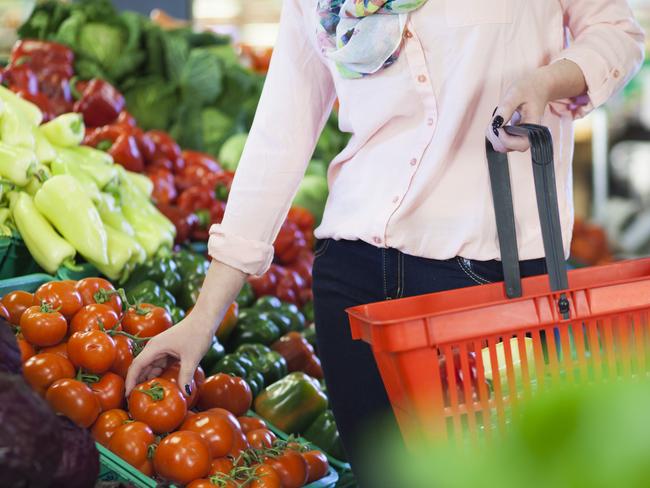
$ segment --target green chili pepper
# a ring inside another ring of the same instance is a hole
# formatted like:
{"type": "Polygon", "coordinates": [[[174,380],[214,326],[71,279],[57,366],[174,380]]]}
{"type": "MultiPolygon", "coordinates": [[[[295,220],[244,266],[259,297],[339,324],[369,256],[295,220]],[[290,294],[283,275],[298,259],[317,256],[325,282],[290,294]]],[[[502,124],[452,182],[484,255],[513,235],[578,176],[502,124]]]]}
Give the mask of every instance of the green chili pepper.
{"type": "Polygon", "coordinates": [[[217,363],[225,356],[225,349],[221,343],[215,338],[214,339],[211,346],[206,353],[202,359],[200,364],[204,371],[208,375],[214,374],[217,363]]]}
{"type": "Polygon", "coordinates": [[[301,372],[294,372],[274,383],[261,392],[255,400],[254,407],[257,413],[284,432],[298,434],[303,432],[327,409],[328,401],[326,396],[320,388],[318,381],[301,372]]]}
{"type": "Polygon", "coordinates": [[[51,162],[51,168],[53,175],[69,175],[76,179],[81,186],[88,197],[94,202],[97,202],[101,199],[99,189],[93,179],[76,165],[60,156],[58,156],[55,160],[51,162]]]}
{"type": "Polygon", "coordinates": [[[263,389],[265,385],[265,381],[263,376],[261,372],[253,370],[246,376],[245,380],[248,384],[251,389],[252,395],[254,399],[263,389]]]}
{"type": "Polygon", "coordinates": [[[36,194],[34,201],[37,208],[54,226],[69,243],[85,258],[101,265],[109,265],[106,231],[99,215],[91,200],[83,191],[79,183],[72,177],[68,175],[58,175],[47,180],[36,194]]]}
{"type": "Polygon", "coordinates": [[[27,123],[17,110],[10,105],[5,105],[4,110],[0,119],[0,131],[2,142],[14,147],[17,146],[33,150],[35,146],[35,140],[31,126],[27,123]]]}
{"type": "Polygon", "coordinates": [[[80,145],[84,137],[85,132],[85,128],[82,114],[76,113],[65,113],[40,126],[40,130],[51,143],[59,146],[68,147],[72,147],[80,145]]]}
{"type": "Polygon", "coordinates": [[[93,179],[97,185],[99,189],[104,189],[112,182],[118,181],[119,172],[118,165],[114,165],[110,160],[96,156],[96,152],[102,152],[86,146],[71,147],[64,147],[56,146],[55,148],[59,156],[70,163],[75,165],[93,179]]]}
{"type": "Polygon", "coordinates": [[[40,109],[34,104],[20,97],[7,88],[0,85],[0,100],[5,103],[5,111],[2,116],[8,112],[17,113],[29,126],[36,127],[40,125],[42,121],[43,115],[40,109]]]}
{"type": "Polygon", "coordinates": [[[134,172],[126,170],[125,169],[124,174],[128,180],[129,179],[132,184],[140,190],[140,192],[148,198],[152,196],[151,195],[153,190],[153,183],[151,179],[144,175],[134,172]]]}
{"type": "Polygon", "coordinates": [[[15,147],[0,141],[0,175],[18,186],[23,186],[28,183],[30,173],[37,165],[36,155],[33,150],[21,147],[15,147]]]}
{"type": "Polygon", "coordinates": [[[204,256],[186,249],[182,249],[174,254],[173,259],[177,266],[178,271],[184,280],[189,276],[198,274],[203,275],[207,273],[210,263],[204,256]]]}
{"type": "Polygon", "coordinates": [[[47,272],[51,274],[55,273],[58,268],[65,263],[72,263],[76,253],[74,248],[56,232],[49,222],[43,217],[34,204],[32,197],[22,191],[11,195],[11,210],[15,224],[34,260],[47,272]]]}
{"type": "Polygon", "coordinates": [[[57,157],[57,153],[54,147],[44,135],[36,128],[32,130],[34,138],[35,144],[34,148],[35,148],[36,157],[40,163],[49,163],[53,161],[57,157]]]}
{"type": "Polygon", "coordinates": [[[277,297],[271,296],[261,296],[255,303],[253,307],[261,311],[268,311],[280,309],[282,302],[277,297]]]}
{"type": "Polygon", "coordinates": [[[254,369],[262,373],[265,385],[269,385],[279,380],[288,374],[288,369],[286,360],[280,354],[261,344],[243,344],[237,348],[236,353],[247,356],[252,361],[254,369]]]}
{"type": "Polygon", "coordinates": [[[303,437],[315,445],[334,458],[341,461],[345,461],[346,457],[333,414],[331,410],[327,410],[319,415],[303,434],[303,437]]]}
{"type": "Polygon", "coordinates": [[[252,361],[250,359],[243,355],[235,353],[231,353],[226,355],[216,364],[215,369],[209,373],[213,374],[218,372],[223,373],[231,374],[239,377],[244,378],[254,369],[252,361]]]}
{"type": "Polygon", "coordinates": [[[200,274],[192,274],[184,277],[177,294],[178,305],[186,310],[193,306],[198,298],[205,276],[200,274]]]}
{"type": "Polygon", "coordinates": [[[104,223],[130,236],[135,236],[135,231],[122,212],[115,198],[112,194],[100,192],[99,199],[97,202],[97,208],[104,223]]]}
{"type": "Polygon", "coordinates": [[[269,345],[276,341],[280,336],[280,329],[272,322],[259,317],[256,318],[252,317],[238,322],[233,331],[230,339],[230,343],[233,347],[237,347],[242,344],[249,343],[260,343],[265,345],[269,345]]]}
{"type": "Polygon", "coordinates": [[[279,312],[290,320],[289,331],[301,331],[305,328],[306,322],[305,317],[300,310],[295,304],[287,303],[283,303],[280,308],[279,312]]]}
{"type": "Polygon", "coordinates": [[[109,265],[104,265],[90,261],[96,268],[111,280],[116,281],[122,281],[130,270],[129,267],[133,262],[133,256],[137,253],[139,254],[141,247],[134,238],[123,233],[107,225],[104,226],[107,236],[107,248],[109,260],[109,265]]]}
{"type": "Polygon", "coordinates": [[[249,282],[245,282],[236,299],[238,306],[242,309],[249,307],[253,305],[255,299],[252,287],[249,282]]]}

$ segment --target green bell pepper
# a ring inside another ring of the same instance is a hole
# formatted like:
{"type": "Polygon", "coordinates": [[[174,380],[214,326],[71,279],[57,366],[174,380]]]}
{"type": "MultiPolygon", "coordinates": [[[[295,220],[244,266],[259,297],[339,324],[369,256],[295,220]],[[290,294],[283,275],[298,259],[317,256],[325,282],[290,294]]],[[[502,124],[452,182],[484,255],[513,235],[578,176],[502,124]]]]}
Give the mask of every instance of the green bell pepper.
{"type": "Polygon", "coordinates": [[[283,303],[280,308],[279,312],[290,320],[289,331],[296,331],[300,332],[304,329],[306,325],[306,321],[305,317],[298,307],[294,304],[288,303],[283,303]]]}
{"type": "Polygon", "coordinates": [[[184,277],[179,289],[176,294],[178,305],[184,309],[187,310],[195,304],[200,292],[205,276],[201,274],[191,274],[184,277]]]}
{"type": "Polygon", "coordinates": [[[153,281],[149,280],[145,280],[131,287],[127,287],[125,291],[129,302],[149,303],[153,305],[165,308],[171,315],[172,309],[177,305],[174,297],[170,292],[153,281]]]}
{"type": "Polygon", "coordinates": [[[253,370],[246,376],[245,380],[248,384],[251,389],[252,394],[253,398],[257,397],[261,392],[264,388],[264,378],[261,372],[253,370]]]}
{"type": "Polygon", "coordinates": [[[303,437],[321,449],[326,453],[336,459],[341,461],[345,461],[346,457],[334,417],[331,410],[327,410],[319,415],[303,434],[303,437]]]}
{"type": "Polygon", "coordinates": [[[218,373],[216,372],[231,374],[239,377],[244,378],[254,369],[252,361],[245,356],[237,353],[231,353],[225,355],[216,365],[211,374],[218,373]]]}
{"type": "Polygon", "coordinates": [[[266,312],[266,318],[272,322],[277,326],[280,331],[281,336],[289,332],[291,328],[291,319],[285,315],[279,310],[273,310],[266,312]]]}
{"type": "Polygon", "coordinates": [[[302,314],[303,312],[306,322],[307,323],[313,323],[314,321],[314,308],[313,301],[310,301],[304,305],[302,309],[302,314]]]}
{"type": "Polygon", "coordinates": [[[214,374],[216,371],[216,364],[226,355],[225,349],[221,343],[215,338],[214,339],[210,347],[202,359],[200,363],[205,372],[207,376],[214,374]]]}
{"type": "Polygon", "coordinates": [[[204,256],[186,249],[182,249],[173,255],[173,259],[182,278],[184,281],[189,276],[198,274],[203,276],[207,273],[210,263],[204,256]]]}
{"type": "Polygon", "coordinates": [[[130,284],[138,283],[142,281],[149,280],[156,282],[162,287],[175,295],[179,291],[182,284],[182,279],[177,269],[177,265],[171,256],[163,256],[147,262],[143,265],[138,267],[132,274],[129,280],[130,284]]]}
{"type": "Polygon", "coordinates": [[[258,298],[253,307],[261,311],[268,311],[280,309],[282,305],[282,303],[279,298],[272,296],[263,296],[258,298]]]}
{"type": "Polygon", "coordinates": [[[177,306],[173,306],[172,308],[171,306],[170,314],[172,318],[173,324],[177,324],[178,323],[183,319],[185,318],[186,314],[186,312],[181,308],[177,306]]]}
{"type": "Polygon", "coordinates": [[[236,353],[246,356],[252,361],[254,369],[262,373],[265,385],[269,385],[279,380],[288,374],[288,369],[286,361],[281,355],[262,344],[243,344],[237,348],[236,353]]]}
{"type": "Polygon", "coordinates": [[[236,299],[238,306],[242,309],[249,307],[253,305],[255,299],[252,287],[249,282],[245,282],[236,299]]]}
{"type": "Polygon", "coordinates": [[[254,408],[257,413],[281,430],[287,433],[301,434],[327,409],[328,403],[327,397],[320,388],[318,381],[301,372],[294,372],[268,387],[258,395],[254,402],[254,408]]]}
{"type": "Polygon", "coordinates": [[[265,345],[269,345],[276,341],[280,336],[280,330],[274,323],[259,316],[257,317],[252,316],[244,320],[238,322],[234,329],[230,338],[230,343],[233,347],[237,347],[242,344],[249,343],[260,343],[265,345]]]}

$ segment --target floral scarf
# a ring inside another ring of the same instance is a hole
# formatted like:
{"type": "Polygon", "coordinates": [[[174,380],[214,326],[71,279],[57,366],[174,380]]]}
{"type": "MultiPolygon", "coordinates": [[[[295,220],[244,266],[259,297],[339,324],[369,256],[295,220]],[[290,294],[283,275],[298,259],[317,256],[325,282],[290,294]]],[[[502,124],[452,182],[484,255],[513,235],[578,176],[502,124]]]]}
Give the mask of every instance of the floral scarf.
{"type": "Polygon", "coordinates": [[[318,0],[318,14],[319,18],[318,41],[326,56],[335,62],[339,71],[344,78],[358,78],[375,73],[393,64],[399,55],[402,42],[402,36],[409,13],[421,7],[427,0],[318,0]]]}

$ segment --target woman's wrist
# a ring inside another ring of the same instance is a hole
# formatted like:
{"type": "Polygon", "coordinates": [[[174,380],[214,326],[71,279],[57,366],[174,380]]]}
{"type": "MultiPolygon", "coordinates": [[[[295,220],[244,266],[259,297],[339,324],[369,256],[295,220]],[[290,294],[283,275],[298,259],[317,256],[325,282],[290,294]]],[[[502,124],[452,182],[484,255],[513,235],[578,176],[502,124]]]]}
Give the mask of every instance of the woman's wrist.
{"type": "Polygon", "coordinates": [[[565,59],[561,59],[548,65],[538,68],[536,74],[535,81],[540,84],[540,88],[545,95],[547,103],[562,99],[571,98],[582,95],[587,91],[587,87],[583,72],[577,64],[572,61],[565,59]]]}

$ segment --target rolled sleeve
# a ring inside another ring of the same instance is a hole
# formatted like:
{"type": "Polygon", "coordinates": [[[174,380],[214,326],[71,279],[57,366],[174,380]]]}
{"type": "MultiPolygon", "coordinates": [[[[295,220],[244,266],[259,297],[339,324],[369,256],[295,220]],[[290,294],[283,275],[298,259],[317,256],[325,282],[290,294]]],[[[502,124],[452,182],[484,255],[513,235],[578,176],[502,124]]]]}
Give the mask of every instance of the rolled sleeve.
{"type": "Polygon", "coordinates": [[[335,98],[334,84],[330,73],[315,43],[316,11],[311,12],[301,0],[284,0],[279,34],[258,108],[229,194],[227,206],[222,223],[211,228],[209,243],[209,252],[211,257],[250,274],[261,275],[270,266],[273,256],[273,243],[287,214],[315,148],[319,136],[330,114],[335,98]]]}
{"type": "Polygon", "coordinates": [[[625,0],[566,0],[563,2],[566,26],[571,34],[572,40],[566,49],[559,53],[553,60],[567,59],[577,64],[583,72],[587,87],[587,93],[583,96],[574,99],[555,102],[551,106],[558,111],[570,111],[574,117],[581,117],[603,104],[622,88],[639,70],[643,61],[645,49],[645,36],[625,0]]]}

